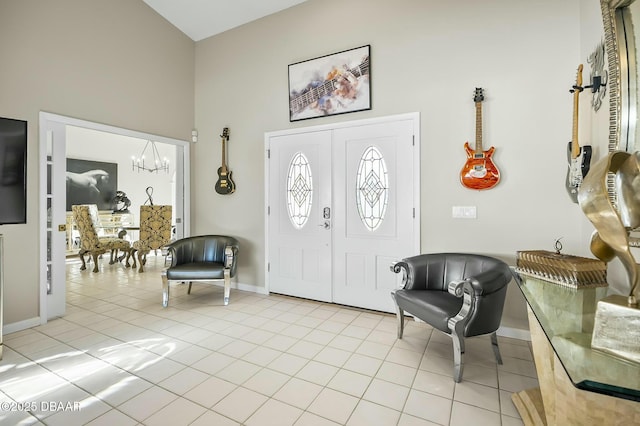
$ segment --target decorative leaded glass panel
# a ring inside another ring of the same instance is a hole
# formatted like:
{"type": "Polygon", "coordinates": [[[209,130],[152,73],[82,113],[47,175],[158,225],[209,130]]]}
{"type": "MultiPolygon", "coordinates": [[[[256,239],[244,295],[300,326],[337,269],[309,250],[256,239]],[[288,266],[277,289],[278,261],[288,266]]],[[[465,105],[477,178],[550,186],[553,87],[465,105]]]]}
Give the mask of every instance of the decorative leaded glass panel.
{"type": "Polygon", "coordinates": [[[386,165],[381,153],[376,147],[372,146],[366,148],[360,160],[356,178],[356,201],[360,217],[364,225],[371,231],[375,231],[383,222],[387,206],[389,185],[386,165]]]}
{"type": "Polygon", "coordinates": [[[313,192],[312,177],[310,166],[306,156],[302,153],[298,151],[293,157],[289,166],[287,177],[287,204],[289,217],[295,228],[300,229],[305,225],[309,217],[311,209],[313,192]]]}

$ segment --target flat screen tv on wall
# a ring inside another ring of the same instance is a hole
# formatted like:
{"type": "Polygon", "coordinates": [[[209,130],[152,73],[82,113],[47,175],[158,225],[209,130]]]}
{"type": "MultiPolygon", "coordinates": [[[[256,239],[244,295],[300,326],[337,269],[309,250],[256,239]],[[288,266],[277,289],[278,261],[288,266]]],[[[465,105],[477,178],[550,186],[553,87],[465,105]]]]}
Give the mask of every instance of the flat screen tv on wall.
{"type": "Polygon", "coordinates": [[[27,188],[26,183],[27,137],[27,121],[0,117],[0,224],[26,224],[26,202],[27,188]]]}

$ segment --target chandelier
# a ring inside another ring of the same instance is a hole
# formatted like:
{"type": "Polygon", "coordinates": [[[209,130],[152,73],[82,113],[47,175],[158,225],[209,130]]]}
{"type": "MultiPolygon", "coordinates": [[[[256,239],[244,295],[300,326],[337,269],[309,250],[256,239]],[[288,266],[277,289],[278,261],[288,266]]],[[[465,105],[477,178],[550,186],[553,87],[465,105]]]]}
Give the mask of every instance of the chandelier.
{"type": "Polygon", "coordinates": [[[158,173],[162,171],[169,173],[169,161],[166,157],[162,158],[161,157],[154,141],[148,140],[139,157],[132,156],[132,170],[140,172],[141,171],[155,172],[158,173]],[[148,160],[144,157],[148,149],[153,157],[148,160]]]}

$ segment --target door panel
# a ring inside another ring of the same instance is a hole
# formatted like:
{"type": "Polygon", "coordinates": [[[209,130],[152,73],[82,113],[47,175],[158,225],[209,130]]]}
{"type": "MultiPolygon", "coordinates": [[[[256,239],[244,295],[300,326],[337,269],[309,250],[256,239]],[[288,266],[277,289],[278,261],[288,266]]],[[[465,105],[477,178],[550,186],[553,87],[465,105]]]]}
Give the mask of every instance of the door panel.
{"type": "Polygon", "coordinates": [[[331,218],[324,219],[325,208],[331,208],[331,186],[330,182],[331,166],[330,158],[331,132],[315,132],[310,134],[279,136],[271,139],[269,190],[269,239],[268,244],[269,260],[269,291],[324,301],[331,301],[331,218]]]}
{"type": "Polygon", "coordinates": [[[333,156],[334,172],[334,204],[335,208],[333,240],[334,265],[333,278],[333,300],[338,303],[391,312],[395,309],[389,292],[399,285],[399,276],[389,270],[390,262],[415,254],[414,240],[415,224],[414,212],[413,121],[406,120],[340,129],[335,130],[333,139],[336,149],[333,156]],[[379,163],[377,167],[362,167],[363,162],[379,163]],[[358,196],[362,197],[360,203],[372,208],[358,207],[358,196]],[[386,201],[386,208],[374,207],[386,201]],[[362,216],[371,215],[368,220],[363,220],[362,216]]]}
{"type": "Polygon", "coordinates": [[[65,125],[49,120],[41,115],[40,124],[40,157],[41,165],[40,170],[46,170],[46,174],[42,172],[40,183],[42,198],[41,202],[46,208],[41,210],[40,216],[41,228],[47,231],[41,233],[41,238],[40,305],[40,320],[42,324],[53,318],[59,317],[65,314],[66,300],[65,260],[66,246],[66,214],[65,210],[66,194],[65,125]]]}

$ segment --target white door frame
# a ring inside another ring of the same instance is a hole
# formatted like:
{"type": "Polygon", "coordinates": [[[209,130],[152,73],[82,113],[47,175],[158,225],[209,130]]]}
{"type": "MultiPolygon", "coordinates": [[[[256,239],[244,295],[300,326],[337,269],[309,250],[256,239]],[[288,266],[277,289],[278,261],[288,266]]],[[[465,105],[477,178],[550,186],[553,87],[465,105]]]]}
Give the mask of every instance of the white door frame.
{"type": "MultiPolygon", "coordinates": [[[[272,137],[317,131],[331,130],[348,127],[352,127],[383,123],[404,120],[409,120],[413,121],[415,139],[414,144],[416,148],[415,154],[413,158],[414,173],[413,200],[420,200],[420,116],[419,112],[413,112],[388,116],[357,120],[306,127],[269,132],[265,133],[264,139],[265,149],[265,204],[264,208],[265,226],[265,263],[264,267],[265,281],[265,290],[268,295],[270,291],[270,285],[269,262],[270,257],[269,248],[269,199],[270,183],[269,179],[270,173],[270,140],[272,137]]],[[[415,217],[418,219],[415,224],[415,230],[413,243],[416,254],[420,253],[420,227],[421,229],[420,201],[415,206],[415,217]]]]}
{"type": "MultiPolygon", "coordinates": [[[[40,213],[39,217],[40,229],[40,291],[39,316],[41,324],[45,324],[49,319],[47,304],[47,175],[47,132],[41,129],[59,125],[69,125],[119,135],[147,140],[151,139],[157,142],[175,145],[177,150],[176,167],[177,184],[179,181],[178,175],[182,177],[182,186],[176,184],[176,204],[182,199],[182,209],[183,235],[178,237],[190,236],[190,142],[133,130],[83,120],[42,111],[39,112],[39,157],[40,213]]],[[[66,144],[66,139],[53,142],[66,144]]],[[[57,227],[58,223],[51,223],[51,229],[57,227]]]]}

